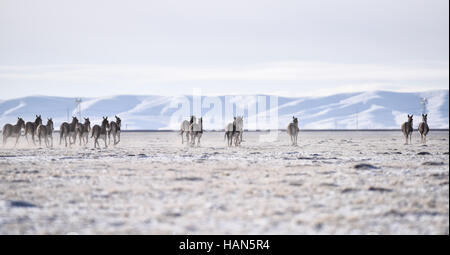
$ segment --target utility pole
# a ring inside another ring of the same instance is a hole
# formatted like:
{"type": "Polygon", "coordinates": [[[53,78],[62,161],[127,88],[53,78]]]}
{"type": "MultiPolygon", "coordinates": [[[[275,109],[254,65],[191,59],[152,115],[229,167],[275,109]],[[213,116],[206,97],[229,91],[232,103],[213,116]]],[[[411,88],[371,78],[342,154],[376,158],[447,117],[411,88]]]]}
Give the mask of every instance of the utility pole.
{"type": "Polygon", "coordinates": [[[77,112],[79,120],[81,120],[81,104],[82,100],[81,98],[77,98],[75,101],[77,105],[77,112]]]}
{"type": "Polygon", "coordinates": [[[421,97],[422,110],[422,114],[426,114],[427,112],[427,106],[428,102],[427,98],[423,97],[422,99],[421,97]]]}

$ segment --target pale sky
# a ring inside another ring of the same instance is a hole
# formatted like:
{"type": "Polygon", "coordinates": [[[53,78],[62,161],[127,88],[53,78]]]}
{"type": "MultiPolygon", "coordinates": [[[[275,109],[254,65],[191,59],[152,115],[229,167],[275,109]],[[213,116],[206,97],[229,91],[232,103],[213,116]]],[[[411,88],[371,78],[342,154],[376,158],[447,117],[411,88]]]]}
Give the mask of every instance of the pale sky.
{"type": "Polygon", "coordinates": [[[449,82],[449,0],[352,0],[268,1],[264,0],[250,1],[241,0],[169,1],[128,1],[0,0],[0,100],[32,95],[71,96],[94,97],[124,94],[161,95],[193,94],[193,88],[200,88],[203,94],[274,94],[286,96],[317,96],[337,93],[372,90],[419,91],[434,89],[447,89],[449,82]]]}

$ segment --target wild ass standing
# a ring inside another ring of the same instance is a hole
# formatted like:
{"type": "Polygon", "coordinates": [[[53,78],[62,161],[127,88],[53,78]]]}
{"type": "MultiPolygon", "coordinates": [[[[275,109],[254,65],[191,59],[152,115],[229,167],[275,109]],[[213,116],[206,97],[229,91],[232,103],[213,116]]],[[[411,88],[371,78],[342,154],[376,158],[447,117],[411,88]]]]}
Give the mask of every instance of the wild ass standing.
{"type": "Polygon", "coordinates": [[[94,126],[93,125],[91,138],[94,138],[94,147],[95,149],[97,144],[100,148],[100,146],[98,142],[99,137],[100,138],[104,140],[105,144],[105,148],[107,148],[107,138],[108,130],[110,127],[110,125],[107,117],[103,117],[103,120],[101,126],[97,125],[94,126]]]}
{"type": "Polygon", "coordinates": [[[59,143],[61,146],[62,139],[64,136],[65,143],[65,147],[69,146],[68,145],[67,141],[67,137],[69,137],[69,145],[74,144],[76,141],[77,130],[76,128],[78,123],[78,119],[75,117],[71,117],[73,118],[71,123],[70,124],[66,122],[62,123],[60,126],[60,143],[59,143]],[[72,137],[73,141],[72,143],[71,139],[72,137]]]}
{"type": "Polygon", "coordinates": [[[89,134],[91,130],[90,122],[89,118],[84,118],[84,124],[78,123],[76,128],[77,132],[76,131],[78,138],[79,136],[79,145],[81,146],[83,141],[85,146],[86,146],[88,142],[89,134]]]}
{"type": "Polygon", "coordinates": [[[16,137],[16,141],[15,146],[18,144],[18,141],[21,135],[21,130],[24,129],[25,129],[25,123],[23,119],[19,117],[16,125],[9,124],[5,124],[3,127],[2,131],[3,139],[3,145],[5,145],[9,137],[16,137]]]}
{"type": "Polygon", "coordinates": [[[235,123],[236,128],[235,131],[236,131],[235,136],[235,145],[237,146],[241,144],[243,140],[243,130],[244,132],[243,123],[243,116],[238,116],[237,118],[236,116],[235,123]]]}
{"type": "Polygon", "coordinates": [[[243,131],[243,117],[241,116],[237,116],[239,117],[234,117],[234,121],[233,122],[228,124],[225,128],[225,134],[224,139],[227,139],[227,142],[228,146],[232,146],[233,140],[233,138],[235,142],[235,146],[239,146],[242,141],[243,131]]]}
{"type": "Polygon", "coordinates": [[[41,141],[43,137],[46,147],[49,147],[49,137],[51,141],[51,147],[53,147],[53,135],[54,127],[53,123],[52,118],[48,118],[47,120],[47,124],[46,125],[42,125],[42,124],[37,127],[36,134],[38,137],[39,142],[39,146],[41,146],[41,141]]]}
{"type": "Polygon", "coordinates": [[[195,116],[191,116],[190,119],[190,121],[185,120],[181,123],[180,130],[180,134],[182,138],[182,144],[184,144],[184,139],[183,135],[185,132],[186,136],[187,142],[189,145],[190,131],[190,125],[194,123],[195,121],[195,116]]]}
{"type": "Polygon", "coordinates": [[[118,144],[120,142],[121,124],[121,119],[115,115],[116,121],[117,122],[111,121],[110,126],[110,128],[108,132],[108,137],[109,141],[108,144],[110,144],[110,138],[111,134],[113,135],[114,143],[114,145],[118,144]],[[118,138],[117,143],[116,141],[116,137],[118,138]]]}
{"type": "Polygon", "coordinates": [[[234,121],[233,123],[229,123],[225,128],[225,131],[224,140],[227,139],[227,144],[230,148],[232,145],[232,141],[235,130],[235,128],[234,121]]]}
{"type": "Polygon", "coordinates": [[[195,146],[195,140],[197,137],[198,143],[197,141],[197,146],[200,146],[200,138],[202,137],[203,129],[202,118],[199,118],[198,123],[192,123],[189,128],[191,137],[191,144],[195,146]]]}
{"type": "Polygon", "coordinates": [[[419,134],[420,132],[421,138],[421,143],[425,143],[426,145],[426,137],[429,131],[429,127],[427,123],[427,114],[422,114],[422,122],[419,124],[418,129],[419,134]]]}
{"type": "Polygon", "coordinates": [[[41,114],[40,116],[36,115],[36,120],[33,122],[27,122],[25,126],[25,136],[28,143],[28,133],[32,134],[31,135],[32,140],[34,145],[36,145],[34,137],[35,137],[37,127],[42,124],[41,114]]]}
{"type": "Polygon", "coordinates": [[[298,124],[298,120],[294,115],[293,118],[293,122],[288,125],[287,128],[287,132],[290,136],[292,144],[292,145],[296,146],[297,145],[297,141],[299,129],[298,124]]]}
{"type": "Polygon", "coordinates": [[[410,116],[408,113],[408,121],[402,124],[401,128],[402,130],[402,132],[405,137],[406,143],[404,144],[408,144],[408,136],[411,144],[412,135],[413,129],[413,115],[410,116]]]}

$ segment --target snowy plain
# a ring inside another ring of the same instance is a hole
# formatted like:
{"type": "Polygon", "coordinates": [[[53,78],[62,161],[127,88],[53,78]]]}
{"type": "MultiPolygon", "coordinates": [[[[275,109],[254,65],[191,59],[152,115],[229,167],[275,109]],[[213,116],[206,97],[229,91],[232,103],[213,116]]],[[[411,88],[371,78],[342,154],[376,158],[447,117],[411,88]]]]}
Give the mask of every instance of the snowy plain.
{"type": "Polygon", "coordinates": [[[181,139],[177,132],[137,132],[123,133],[121,143],[107,148],[93,149],[92,139],[87,147],[73,146],[69,148],[60,147],[55,134],[55,147],[51,149],[28,145],[23,137],[15,149],[12,141],[0,149],[0,234],[252,234],[449,234],[449,132],[431,131],[426,145],[420,145],[417,131],[413,135],[413,144],[405,146],[401,131],[366,131],[352,132],[306,131],[299,134],[299,146],[293,148],[285,132],[279,132],[275,142],[261,141],[262,132],[245,132],[242,147],[226,148],[222,132],[204,132],[201,147],[191,147],[181,144],[181,139]]]}

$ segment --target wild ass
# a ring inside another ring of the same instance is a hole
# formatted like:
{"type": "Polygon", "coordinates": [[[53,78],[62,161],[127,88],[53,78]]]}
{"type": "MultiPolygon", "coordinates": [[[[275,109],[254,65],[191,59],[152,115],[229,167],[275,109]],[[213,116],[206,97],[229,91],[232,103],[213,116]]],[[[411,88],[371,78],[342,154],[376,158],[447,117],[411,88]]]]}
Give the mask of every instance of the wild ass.
{"type": "Polygon", "coordinates": [[[233,138],[235,142],[235,146],[239,146],[242,141],[243,131],[243,117],[241,116],[237,116],[239,117],[234,117],[234,121],[233,122],[228,124],[225,128],[225,134],[224,139],[227,139],[227,144],[228,146],[232,146],[233,140],[233,138]]]}
{"type": "Polygon", "coordinates": [[[290,136],[292,144],[292,145],[296,146],[297,145],[297,141],[299,129],[298,124],[298,120],[294,115],[293,118],[293,122],[288,125],[287,128],[287,132],[290,136]]]}
{"type": "Polygon", "coordinates": [[[180,128],[180,134],[182,138],[182,144],[184,144],[184,139],[183,134],[187,135],[186,136],[187,142],[189,145],[190,131],[190,125],[194,123],[195,123],[195,116],[191,116],[190,119],[190,121],[185,120],[181,123],[180,128]]]}
{"type": "Polygon", "coordinates": [[[23,119],[19,117],[16,125],[9,124],[5,124],[3,127],[2,131],[3,139],[3,145],[5,145],[9,137],[16,137],[16,141],[15,146],[18,144],[18,141],[21,135],[21,130],[24,129],[25,129],[25,123],[23,119]]]}
{"type": "Polygon", "coordinates": [[[64,136],[65,143],[65,147],[69,146],[68,145],[67,141],[67,137],[69,137],[69,145],[74,144],[76,141],[77,130],[76,128],[78,123],[78,119],[75,117],[71,117],[73,118],[71,123],[70,124],[66,122],[62,123],[60,126],[60,143],[59,143],[61,146],[62,139],[64,136]],[[73,141],[72,143],[71,139],[72,137],[73,141]]]}
{"type": "Polygon", "coordinates": [[[110,125],[107,117],[103,117],[103,120],[101,126],[97,125],[94,126],[93,125],[91,138],[94,138],[94,147],[95,149],[97,144],[100,148],[100,146],[98,142],[99,137],[100,138],[104,140],[105,144],[105,148],[107,148],[107,138],[108,130],[110,127],[110,125]]]}
{"type": "Polygon", "coordinates": [[[419,134],[420,132],[421,138],[421,143],[425,143],[426,145],[426,137],[429,131],[429,127],[427,123],[427,114],[422,114],[422,122],[419,124],[418,129],[419,134]]]}
{"type": "Polygon", "coordinates": [[[87,145],[90,131],[91,131],[90,121],[89,118],[84,118],[84,124],[78,123],[77,122],[76,131],[77,135],[79,138],[79,145],[81,146],[83,141],[85,146],[87,145]]]}
{"type": "Polygon", "coordinates": [[[195,145],[195,140],[197,137],[197,146],[200,146],[200,138],[201,138],[203,133],[203,129],[202,118],[199,118],[198,123],[192,123],[189,128],[191,137],[191,143],[194,147],[195,145]]]}
{"type": "Polygon", "coordinates": [[[36,145],[34,137],[35,137],[37,127],[42,124],[41,114],[40,116],[36,115],[36,120],[33,122],[27,122],[25,126],[25,136],[28,143],[28,133],[32,134],[31,135],[32,140],[34,145],[36,145]]]}
{"type": "Polygon", "coordinates": [[[116,121],[117,122],[111,121],[110,126],[110,128],[108,132],[108,137],[109,141],[108,144],[110,144],[110,138],[111,134],[113,135],[114,143],[114,145],[118,144],[120,142],[121,124],[121,119],[115,115],[116,121]],[[116,137],[118,138],[117,143],[116,141],[116,137]]]}
{"type": "Polygon", "coordinates": [[[46,125],[42,125],[42,124],[37,127],[36,134],[38,137],[39,142],[39,146],[41,146],[41,141],[43,137],[46,147],[49,147],[49,137],[51,141],[50,146],[51,147],[53,147],[53,137],[54,125],[51,117],[47,119],[47,123],[46,125]]]}
{"type": "Polygon", "coordinates": [[[236,130],[235,139],[235,145],[237,146],[241,144],[243,140],[243,130],[244,132],[243,123],[243,116],[237,116],[235,120],[236,130]]]}
{"type": "Polygon", "coordinates": [[[408,144],[408,136],[411,144],[411,138],[413,130],[413,115],[410,116],[408,113],[408,121],[402,124],[401,128],[402,130],[402,132],[405,137],[406,143],[404,144],[408,144]]]}

